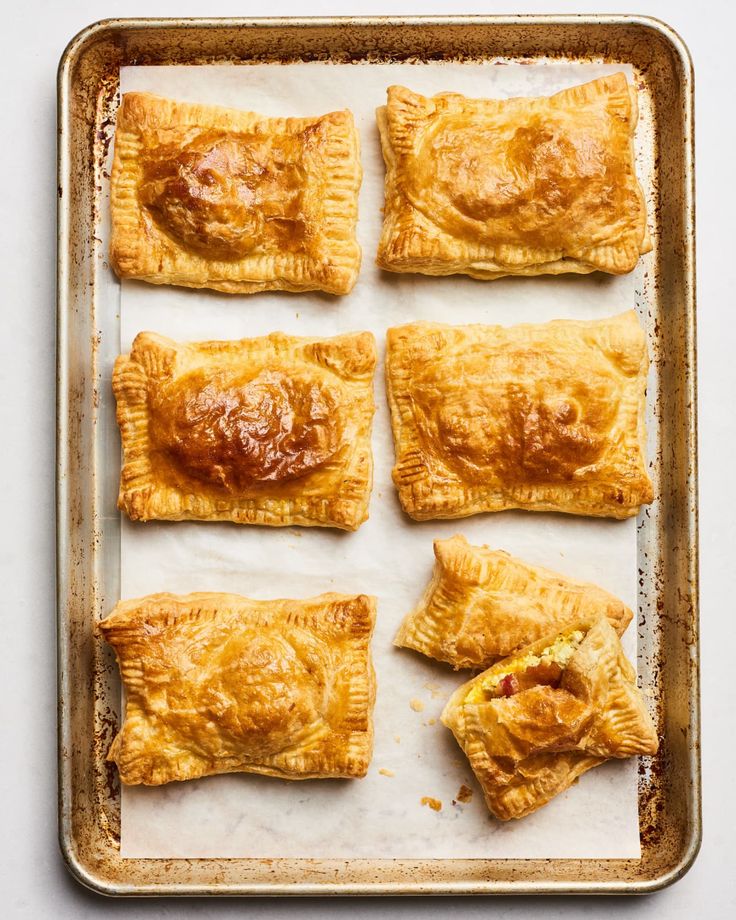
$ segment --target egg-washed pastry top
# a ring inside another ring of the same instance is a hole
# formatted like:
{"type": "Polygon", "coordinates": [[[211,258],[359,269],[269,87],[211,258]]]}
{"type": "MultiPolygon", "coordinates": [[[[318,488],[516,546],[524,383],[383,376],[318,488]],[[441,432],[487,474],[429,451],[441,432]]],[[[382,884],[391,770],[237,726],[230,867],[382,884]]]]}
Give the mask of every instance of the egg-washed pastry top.
{"type": "Polygon", "coordinates": [[[225,772],[262,773],[286,779],[357,777],[365,776],[372,754],[375,681],[369,645],[375,620],[375,598],[328,593],[306,600],[254,600],[231,594],[202,592],[186,595],[158,594],[119,603],[99,628],[116,653],[126,694],[124,720],[107,757],[116,763],[123,783],[155,785],[225,772]]]}
{"type": "Polygon", "coordinates": [[[387,105],[376,112],[386,167],[384,223],[376,262],[389,271],[441,275],[464,273],[483,280],[513,275],[603,272],[618,274],[632,271],[641,254],[651,250],[644,197],[635,173],[633,139],[638,116],[636,92],[622,72],[561,91],[549,98],[471,99],[452,92],[428,98],[398,85],[389,87],[387,105]]]}
{"type": "Polygon", "coordinates": [[[568,788],[581,774],[608,759],[655,753],[658,747],[657,732],[636,685],[636,672],[625,656],[615,631],[604,617],[593,620],[584,620],[551,634],[503,660],[456,690],[442,712],[442,722],[451,729],[464,751],[481,786],[489,809],[501,820],[521,818],[549,802],[551,798],[568,788]]]}
{"type": "Polygon", "coordinates": [[[514,557],[504,551],[470,545],[463,536],[457,535],[449,539],[434,541],[435,564],[432,577],[418,605],[404,619],[395,640],[397,646],[410,648],[458,668],[487,668],[496,661],[570,623],[585,618],[606,617],[620,636],[633,618],[633,612],[620,600],[596,585],[576,580],[514,557]]]}
{"type": "Polygon", "coordinates": [[[320,290],[334,294],[349,293],[356,281],[360,265],[360,249],[355,237],[358,192],[361,180],[358,136],[351,112],[344,110],[313,118],[266,118],[252,113],[215,106],[173,101],[146,93],[125,93],[117,117],[111,185],[111,262],[119,277],[237,293],[250,293],[273,289],[292,291],[320,290]]]}
{"type": "Polygon", "coordinates": [[[323,340],[275,334],[260,338],[183,344],[146,331],[136,337],[130,354],[118,357],[112,377],[124,455],[118,504],[132,520],[224,520],[245,524],[330,526],[353,531],[366,519],[372,481],[371,423],[374,411],[373,378],[376,361],[375,340],[370,333],[347,334],[323,340]]]}
{"type": "Polygon", "coordinates": [[[511,508],[624,518],[637,514],[640,505],[651,502],[654,495],[645,462],[645,397],[648,357],[644,333],[633,310],[604,320],[584,321],[560,320],[538,325],[499,326],[416,323],[387,330],[387,383],[396,455],[393,476],[404,511],[417,520],[461,517],[484,511],[499,511],[511,508]]]}

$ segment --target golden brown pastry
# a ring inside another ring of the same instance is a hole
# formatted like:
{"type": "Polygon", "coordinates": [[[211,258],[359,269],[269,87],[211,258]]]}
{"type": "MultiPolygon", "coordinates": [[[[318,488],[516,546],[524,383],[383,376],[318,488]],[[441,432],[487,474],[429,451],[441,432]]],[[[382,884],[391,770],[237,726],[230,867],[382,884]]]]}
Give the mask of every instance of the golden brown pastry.
{"type": "Polygon", "coordinates": [[[400,86],[389,87],[387,105],[376,112],[386,167],[384,223],[377,259],[379,267],[392,271],[443,275],[462,273],[484,280],[513,275],[603,272],[618,274],[632,271],[641,253],[651,250],[643,193],[635,174],[633,138],[638,116],[635,90],[621,72],[541,98],[473,99],[449,92],[428,98],[400,86]]]}
{"type": "Polygon", "coordinates": [[[225,772],[251,772],[291,779],[365,776],[372,754],[375,681],[369,645],[375,618],[375,598],[327,593],[309,600],[253,600],[233,594],[196,593],[187,595],[158,594],[119,603],[99,627],[117,655],[126,695],[125,719],[107,757],[117,764],[123,784],[155,785],[225,772]]]}
{"type": "Polygon", "coordinates": [[[442,722],[453,731],[482,787],[488,807],[501,820],[523,817],[546,803],[557,794],[568,788],[579,775],[609,758],[622,758],[637,754],[655,754],[658,744],[656,731],[636,684],[636,672],[624,655],[616,633],[604,617],[593,620],[583,620],[530,645],[460,687],[450,699],[442,714],[442,722]]]}
{"type": "Polygon", "coordinates": [[[355,237],[358,192],[361,180],[358,137],[351,112],[343,110],[315,118],[267,118],[240,110],[168,100],[146,93],[125,93],[117,118],[111,186],[112,235],[110,256],[113,267],[121,278],[135,278],[153,283],[215,289],[231,293],[250,293],[273,289],[293,291],[321,290],[334,294],[347,294],[355,284],[360,266],[360,249],[355,237]]]}
{"type": "Polygon", "coordinates": [[[645,394],[648,358],[644,334],[633,310],[608,319],[592,321],[555,321],[539,325],[496,326],[419,323],[389,329],[387,343],[387,383],[396,454],[393,476],[404,511],[417,520],[461,517],[481,512],[519,508],[621,518],[635,515],[641,504],[652,502],[653,490],[645,465],[645,394]]]}
{"type": "Polygon", "coordinates": [[[432,578],[416,608],[406,616],[395,639],[395,645],[412,649],[458,668],[486,668],[515,651],[576,620],[605,616],[620,636],[633,617],[632,611],[617,598],[593,584],[577,581],[544,568],[527,563],[503,551],[470,545],[461,534],[448,539],[434,541],[435,566],[432,578]]]}
{"type": "Polygon", "coordinates": [[[374,410],[372,381],[376,362],[375,341],[371,333],[347,334],[324,340],[294,337],[276,333],[261,338],[181,344],[150,332],[139,333],[130,354],[118,357],[112,377],[124,455],[118,504],[132,520],[223,520],[250,524],[331,526],[353,531],[365,520],[372,483],[371,423],[374,410]]]}

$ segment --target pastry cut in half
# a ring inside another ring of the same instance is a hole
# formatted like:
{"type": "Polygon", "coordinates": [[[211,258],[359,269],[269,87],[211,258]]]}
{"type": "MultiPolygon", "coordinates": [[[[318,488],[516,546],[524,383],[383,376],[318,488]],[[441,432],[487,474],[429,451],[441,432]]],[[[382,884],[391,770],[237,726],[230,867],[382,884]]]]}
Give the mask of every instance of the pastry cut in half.
{"type": "Polygon", "coordinates": [[[644,197],[635,172],[633,138],[638,116],[636,93],[622,72],[561,91],[549,98],[471,99],[452,92],[428,98],[401,86],[389,86],[387,104],[376,112],[386,166],[384,224],[377,255],[378,266],[389,271],[444,275],[463,273],[479,279],[493,279],[508,275],[527,275],[602,272],[620,274],[632,271],[641,254],[651,250],[644,197]]]}
{"type": "Polygon", "coordinates": [[[112,266],[121,278],[246,294],[265,290],[349,292],[357,279],[362,255],[355,236],[361,171],[358,135],[351,112],[344,110],[313,118],[266,118],[253,113],[214,106],[181,102],[139,92],[124,94],[117,118],[111,185],[112,234],[110,252],[112,266]]]}
{"type": "Polygon", "coordinates": [[[225,593],[195,593],[187,595],[157,594],[135,600],[121,601],[99,627],[104,637],[115,650],[126,695],[124,720],[107,757],[117,764],[122,783],[154,785],[228,772],[260,773],[287,779],[363,777],[372,757],[375,680],[369,647],[375,619],[375,599],[364,595],[325,594],[306,600],[256,600],[225,593]]]}
{"type": "Polygon", "coordinates": [[[633,613],[623,602],[596,585],[575,580],[547,569],[527,563],[503,551],[470,545],[463,536],[457,535],[448,540],[434,540],[435,565],[432,577],[419,604],[405,618],[395,639],[395,645],[412,649],[458,668],[484,668],[571,622],[604,615],[620,636],[631,621],[633,613]]]}
{"type": "Polygon", "coordinates": [[[539,325],[525,324],[508,327],[481,325],[454,326],[423,322],[387,330],[387,386],[396,454],[393,477],[403,509],[414,519],[457,518],[481,512],[516,508],[618,518],[636,515],[641,505],[653,501],[653,488],[646,469],[645,401],[648,361],[645,337],[634,310],[599,321],[558,320],[539,325]]]}
{"type": "Polygon", "coordinates": [[[636,672],[625,656],[615,631],[604,617],[581,621],[536,642],[503,660],[459,688],[450,699],[442,714],[442,721],[452,732],[464,751],[481,786],[490,811],[501,820],[521,818],[549,802],[556,795],[569,787],[581,774],[609,759],[656,753],[658,746],[657,732],[636,685],[636,672]]]}
{"type": "Polygon", "coordinates": [[[295,337],[277,333],[261,338],[181,344],[148,331],[137,335],[130,354],[118,357],[112,377],[124,455],[118,505],[133,520],[176,520],[229,521],[244,524],[328,526],[354,531],[366,518],[372,483],[371,425],[374,411],[373,378],[376,361],[375,341],[371,333],[347,334],[324,340],[295,337]]]}

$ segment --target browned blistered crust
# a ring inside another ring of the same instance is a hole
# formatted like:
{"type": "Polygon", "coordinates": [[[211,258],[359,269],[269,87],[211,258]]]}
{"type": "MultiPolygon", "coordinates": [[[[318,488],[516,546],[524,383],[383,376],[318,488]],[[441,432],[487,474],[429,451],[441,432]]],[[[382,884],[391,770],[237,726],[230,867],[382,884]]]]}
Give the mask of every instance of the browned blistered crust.
{"type": "Polygon", "coordinates": [[[575,580],[542,567],[533,565],[502,551],[470,545],[461,534],[448,539],[434,541],[435,566],[432,577],[420,602],[404,619],[395,639],[396,646],[410,648],[457,668],[488,668],[496,661],[570,623],[581,619],[604,615],[620,636],[633,618],[633,612],[620,600],[596,585],[575,580]]]}
{"type": "Polygon", "coordinates": [[[637,514],[640,505],[652,502],[653,490],[645,465],[645,400],[648,357],[644,333],[633,310],[604,320],[586,321],[559,320],[539,325],[495,326],[416,323],[387,330],[387,384],[396,454],[393,476],[404,511],[417,520],[461,517],[481,512],[519,508],[621,518],[637,514]]]}
{"type": "Polygon", "coordinates": [[[110,260],[119,277],[245,294],[272,289],[292,291],[322,290],[334,294],[348,294],[357,279],[361,256],[355,233],[361,172],[358,137],[351,112],[344,110],[313,118],[264,118],[256,114],[219,107],[173,101],[145,93],[124,94],[117,120],[111,187],[112,238],[110,260]]]}
{"type": "Polygon", "coordinates": [[[636,672],[625,656],[616,633],[604,617],[572,624],[564,630],[565,635],[580,629],[584,637],[564,667],[556,687],[541,682],[509,696],[495,695],[485,690],[500,673],[512,672],[551,645],[557,637],[555,632],[503,660],[457,689],[443,711],[442,722],[451,729],[465,752],[483,790],[489,810],[501,820],[523,817],[550,801],[556,795],[569,787],[578,776],[608,759],[656,753],[658,746],[656,731],[636,684],[636,672]]]}
{"type": "Polygon", "coordinates": [[[323,340],[273,334],[262,338],[182,344],[146,331],[136,337],[130,355],[120,355],[115,364],[113,383],[124,454],[118,505],[133,520],[218,520],[278,526],[300,524],[355,530],[366,518],[372,482],[371,424],[374,411],[373,378],[376,361],[375,341],[371,333],[347,334],[323,340]]]}
{"type": "Polygon", "coordinates": [[[513,275],[603,272],[618,274],[632,271],[641,254],[651,249],[643,194],[635,174],[633,140],[638,115],[636,93],[622,72],[567,89],[548,98],[472,99],[451,92],[428,98],[400,86],[389,87],[387,105],[376,112],[386,167],[384,224],[377,257],[378,266],[391,271],[441,275],[464,273],[483,280],[513,275]]]}
{"type": "Polygon", "coordinates": [[[375,621],[375,598],[328,593],[306,600],[255,600],[231,594],[202,592],[186,595],[158,594],[118,603],[111,615],[99,625],[103,636],[115,648],[126,693],[125,719],[107,757],[117,764],[123,783],[155,785],[225,772],[252,772],[293,779],[365,776],[372,754],[375,681],[369,645],[375,621]]]}

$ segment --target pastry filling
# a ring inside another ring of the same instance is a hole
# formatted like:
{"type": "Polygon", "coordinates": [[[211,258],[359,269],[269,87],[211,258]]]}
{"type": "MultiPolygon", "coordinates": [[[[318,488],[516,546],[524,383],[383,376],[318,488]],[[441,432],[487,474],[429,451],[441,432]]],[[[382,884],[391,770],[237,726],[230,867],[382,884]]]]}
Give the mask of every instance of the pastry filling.
{"type": "Polygon", "coordinates": [[[301,136],[264,137],[257,134],[232,136],[203,132],[181,149],[157,146],[146,160],[138,198],[159,225],[188,249],[205,257],[226,260],[238,260],[268,241],[279,251],[297,252],[303,249],[306,230],[303,209],[304,170],[299,158],[304,142],[301,136]]]}
{"type": "Polygon", "coordinates": [[[264,370],[251,380],[230,379],[224,374],[212,376],[196,371],[181,378],[155,401],[151,415],[151,439],[159,457],[185,475],[223,489],[232,494],[241,494],[261,483],[284,483],[308,474],[328,463],[341,448],[343,435],[339,391],[322,381],[292,376],[280,370],[264,370]]]}
{"type": "Polygon", "coordinates": [[[521,115],[511,105],[508,111],[489,118],[480,113],[442,114],[425,130],[407,190],[412,204],[448,233],[469,235],[486,243],[526,246],[552,253],[576,251],[588,247],[591,239],[606,239],[621,220],[631,220],[639,211],[627,146],[628,124],[624,118],[614,120],[606,111],[589,109],[578,125],[568,113],[555,113],[549,108],[543,113],[521,115]]]}
{"type": "Polygon", "coordinates": [[[508,666],[489,675],[489,677],[472,688],[465,701],[471,703],[512,696],[530,688],[543,685],[555,687],[559,686],[564,670],[583,640],[584,634],[580,629],[560,635],[537,655],[529,654],[511,661],[508,666]]]}
{"type": "Polygon", "coordinates": [[[465,476],[489,475],[502,476],[506,482],[570,482],[579,471],[596,464],[610,447],[611,429],[619,413],[620,391],[604,357],[596,357],[585,380],[581,378],[577,365],[583,356],[576,351],[568,355],[543,355],[531,348],[517,348],[509,357],[489,350],[488,375],[495,383],[468,386],[474,372],[472,361],[453,361],[453,372],[466,383],[465,389],[452,393],[440,406],[436,406],[435,388],[418,389],[417,400],[425,410],[429,426],[435,424],[443,461],[465,476]]]}

